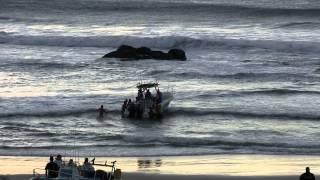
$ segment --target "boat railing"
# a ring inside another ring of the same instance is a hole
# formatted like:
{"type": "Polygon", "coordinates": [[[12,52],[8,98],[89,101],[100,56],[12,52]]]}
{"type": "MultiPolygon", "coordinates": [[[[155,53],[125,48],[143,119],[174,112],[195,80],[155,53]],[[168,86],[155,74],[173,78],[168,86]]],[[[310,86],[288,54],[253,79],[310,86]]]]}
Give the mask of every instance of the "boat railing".
{"type": "MultiPolygon", "coordinates": [[[[51,172],[55,172],[57,173],[59,178],[72,178],[72,177],[76,179],[79,178],[81,178],[81,175],[74,174],[72,169],[69,169],[63,168],[58,171],[50,170],[51,172]],[[68,171],[69,170],[71,171],[68,171]]],[[[38,178],[43,177],[47,177],[45,171],[46,171],[45,169],[37,168],[35,169],[33,169],[33,177],[38,178]],[[45,173],[40,173],[37,171],[42,171],[45,173]]],[[[79,167],[74,167],[77,168],[79,167]]],[[[95,178],[95,173],[94,176],[95,178]]]]}
{"type": "MultiPolygon", "coordinates": [[[[35,168],[34,170],[33,168],[33,177],[37,177],[41,176],[40,172],[39,174],[38,171],[43,171],[45,172],[47,170],[39,168],[35,168]]],[[[46,174],[44,173],[43,173],[42,174],[46,174]]]]}
{"type": "MultiPolygon", "coordinates": [[[[46,169],[36,168],[34,169],[33,170],[33,177],[37,177],[46,176],[46,171],[47,171],[46,169]],[[44,173],[39,173],[39,171],[42,171],[44,173]]],[[[58,174],[60,172],[58,171],[52,170],[48,170],[49,171],[54,172],[58,174]]]]}
{"type": "Polygon", "coordinates": [[[115,168],[115,163],[118,161],[112,161],[110,166],[110,164],[109,163],[108,165],[106,160],[104,164],[96,163],[92,163],[93,166],[100,166],[107,167],[111,167],[112,172],[114,172],[115,168]]]}

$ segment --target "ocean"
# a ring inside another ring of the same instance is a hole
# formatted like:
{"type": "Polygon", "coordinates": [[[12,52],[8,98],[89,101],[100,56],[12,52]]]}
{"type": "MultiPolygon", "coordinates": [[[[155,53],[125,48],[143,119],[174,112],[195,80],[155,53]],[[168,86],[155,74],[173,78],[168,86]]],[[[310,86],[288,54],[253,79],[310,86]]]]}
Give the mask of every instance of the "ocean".
{"type": "Polygon", "coordinates": [[[320,89],[320,1],[314,0],[134,0],[0,0],[0,155],[39,156],[77,153],[84,156],[117,156],[121,157],[144,156],[186,156],[223,154],[320,155],[320,89]],[[173,92],[174,98],[163,118],[159,120],[121,118],[120,109],[124,99],[136,97],[137,91],[135,85],[140,82],[159,82],[161,90],[173,92]],[[185,50],[188,61],[159,61],[155,60],[125,61],[100,58],[105,54],[116,49],[121,43],[136,47],[145,46],[158,50],[167,51],[172,48],[179,48],[185,50]],[[96,110],[102,103],[109,112],[103,119],[98,119],[96,110]]]}

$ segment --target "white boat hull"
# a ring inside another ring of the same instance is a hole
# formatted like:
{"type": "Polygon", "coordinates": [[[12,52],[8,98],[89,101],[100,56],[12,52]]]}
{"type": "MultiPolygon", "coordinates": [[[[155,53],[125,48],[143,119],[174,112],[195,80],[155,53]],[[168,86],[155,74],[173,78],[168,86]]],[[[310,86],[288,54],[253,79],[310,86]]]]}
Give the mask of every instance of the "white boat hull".
{"type": "Polygon", "coordinates": [[[136,110],[139,110],[142,114],[140,115],[130,115],[130,113],[129,108],[126,108],[122,115],[125,117],[134,118],[132,117],[140,118],[144,118],[161,117],[165,111],[167,111],[172,100],[174,99],[172,93],[168,92],[164,92],[162,95],[162,101],[156,105],[158,106],[154,108],[155,104],[154,100],[148,99],[147,100],[145,99],[141,100],[136,103],[135,102],[136,110]]]}

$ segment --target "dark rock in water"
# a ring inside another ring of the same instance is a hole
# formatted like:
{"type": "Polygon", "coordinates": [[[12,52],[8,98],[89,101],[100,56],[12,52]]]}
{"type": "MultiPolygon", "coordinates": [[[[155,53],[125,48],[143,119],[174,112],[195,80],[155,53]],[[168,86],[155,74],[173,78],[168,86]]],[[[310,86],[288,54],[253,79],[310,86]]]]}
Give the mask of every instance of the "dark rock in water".
{"type": "Polygon", "coordinates": [[[147,47],[139,47],[141,48],[137,48],[136,51],[138,54],[146,54],[150,55],[151,53],[151,49],[147,47]]]}
{"type": "Polygon", "coordinates": [[[186,56],[184,51],[179,49],[171,49],[170,51],[169,49],[168,55],[170,59],[173,59],[186,60],[186,56]]]}
{"type": "Polygon", "coordinates": [[[151,49],[146,47],[141,47],[136,49],[137,59],[150,59],[152,58],[151,53],[151,49]]]}
{"type": "Polygon", "coordinates": [[[153,51],[152,50],[151,55],[153,58],[153,59],[160,60],[165,60],[169,59],[168,54],[161,51],[153,51]]]}
{"type": "Polygon", "coordinates": [[[125,45],[121,45],[117,50],[109,53],[103,56],[103,58],[136,58],[136,48],[134,48],[130,46],[125,45]]]}
{"type": "Polygon", "coordinates": [[[149,59],[164,60],[181,60],[183,61],[187,59],[184,51],[180,49],[172,49],[167,53],[160,51],[153,51],[149,48],[147,47],[143,47],[135,48],[131,46],[126,45],[122,45],[115,51],[113,51],[103,56],[103,58],[117,58],[131,60],[149,59]]]}

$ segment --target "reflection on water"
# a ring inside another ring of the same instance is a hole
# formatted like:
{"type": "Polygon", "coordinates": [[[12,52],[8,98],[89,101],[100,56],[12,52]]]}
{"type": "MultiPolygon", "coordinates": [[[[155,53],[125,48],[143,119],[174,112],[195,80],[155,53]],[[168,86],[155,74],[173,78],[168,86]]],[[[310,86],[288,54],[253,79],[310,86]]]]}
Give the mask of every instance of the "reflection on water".
{"type": "Polygon", "coordinates": [[[141,169],[152,168],[156,168],[161,167],[162,163],[162,160],[160,159],[153,160],[147,159],[139,159],[137,160],[138,166],[138,168],[141,169]]]}

